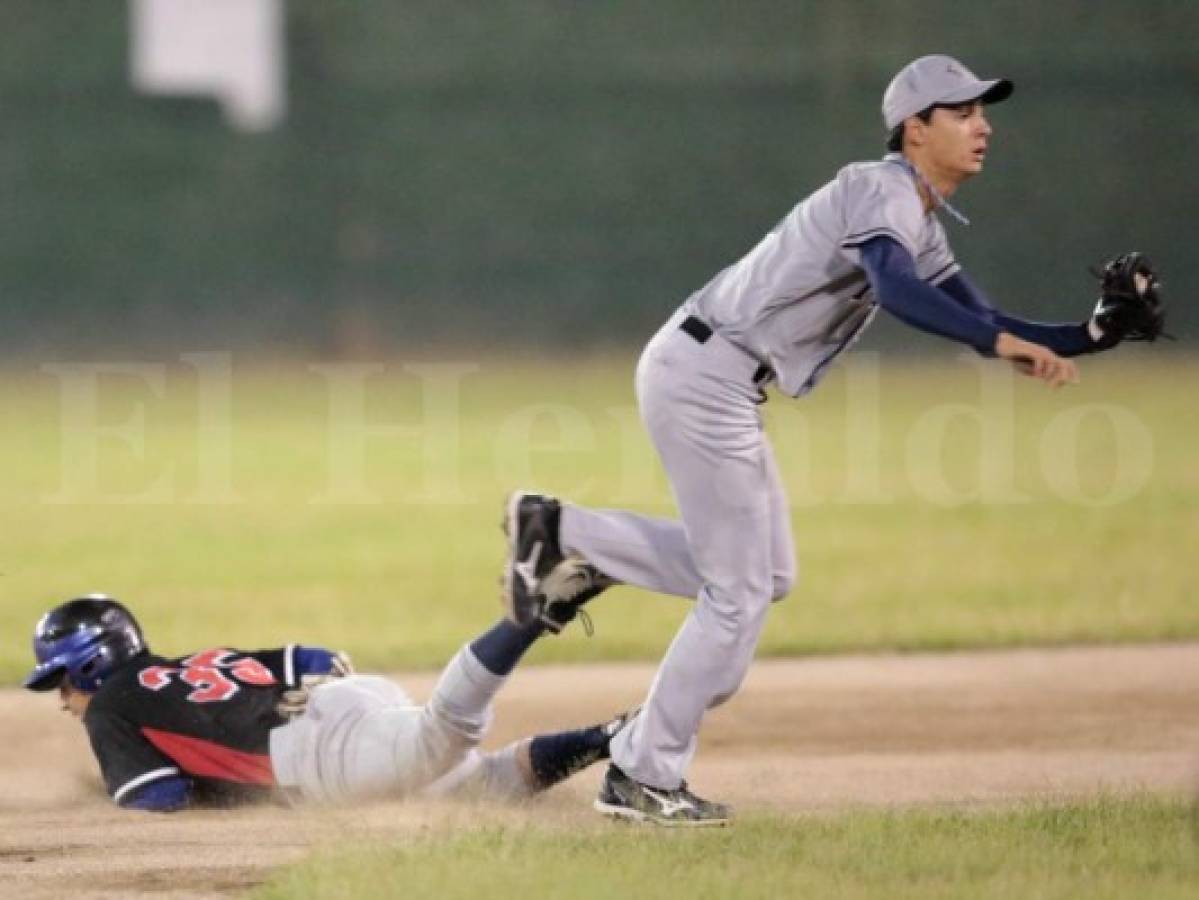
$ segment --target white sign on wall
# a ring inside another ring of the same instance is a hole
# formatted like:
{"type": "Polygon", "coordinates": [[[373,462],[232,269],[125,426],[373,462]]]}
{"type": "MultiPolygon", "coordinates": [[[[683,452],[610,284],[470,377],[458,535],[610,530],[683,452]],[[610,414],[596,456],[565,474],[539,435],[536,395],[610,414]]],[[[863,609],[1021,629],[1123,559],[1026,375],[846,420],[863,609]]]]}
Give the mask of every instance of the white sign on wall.
{"type": "Polygon", "coordinates": [[[284,121],[286,106],[283,0],[130,0],[131,46],[130,77],[135,90],[153,94],[217,97],[230,125],[246,131],[267,131],[284,121]]]}

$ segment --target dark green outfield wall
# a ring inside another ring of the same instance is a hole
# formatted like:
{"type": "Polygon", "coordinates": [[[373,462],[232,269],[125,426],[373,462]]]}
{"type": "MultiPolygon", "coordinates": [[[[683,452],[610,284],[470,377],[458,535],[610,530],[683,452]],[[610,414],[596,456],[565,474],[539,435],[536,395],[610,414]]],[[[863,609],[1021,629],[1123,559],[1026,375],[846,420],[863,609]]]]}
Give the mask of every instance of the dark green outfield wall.
{"type": "Polygon", "coordinates": [[[1015,101],[993,110],[996,135],[986,174],[959,194],[973,227],[948,226],[958,254],[1002,303],[1030,313],[1081,318],[1090,293],[1084,265],[1121,248],[1142,247],[1161,260],[1183,332],[1199,321],[1189,299],[1199,295],[1192,217],[1199,208],[1199,2],[857,2],[410,2],[293,0],[289,7],[290,119],[274,134],[250,137],[228,131],[212,103],[135,97],[127,87],[126,4],[93,0],[0,0],[0,342],[9,353],[40,355],[100,347],[262,346],[325,353],[408,347],[428,340],[613,342],[640,339],[681,299],[773,225],[792,203],[846,161],[880,154],[879,95],[896,68],[921,52],[952,51],[981,73],[1007,74],[1018,83],[1015,101]]]}

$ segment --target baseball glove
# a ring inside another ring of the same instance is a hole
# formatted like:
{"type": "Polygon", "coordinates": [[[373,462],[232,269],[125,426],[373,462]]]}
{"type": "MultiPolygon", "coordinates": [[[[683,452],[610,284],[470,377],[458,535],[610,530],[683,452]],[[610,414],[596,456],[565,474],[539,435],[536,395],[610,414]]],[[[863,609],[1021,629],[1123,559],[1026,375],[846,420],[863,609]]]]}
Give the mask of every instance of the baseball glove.
{"type": "Polygon", "coordinates": [[[1159,294],[1160,282],[1148,258],[1140,252],[1134,251],[1114,257],[1093,273],[1101,282],[1101,295],[1088,325],[1099,349],[1108,349],[1123,341],[1154,341],[1160,337],[1171,337],[1164,333],[1165,311],[1159,294]]]}

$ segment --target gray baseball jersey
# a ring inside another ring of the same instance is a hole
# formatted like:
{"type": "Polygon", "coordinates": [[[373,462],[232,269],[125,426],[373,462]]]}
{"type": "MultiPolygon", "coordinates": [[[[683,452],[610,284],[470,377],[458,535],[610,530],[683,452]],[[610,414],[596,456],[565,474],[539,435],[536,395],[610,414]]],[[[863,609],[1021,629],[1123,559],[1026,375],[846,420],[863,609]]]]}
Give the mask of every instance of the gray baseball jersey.
{"type": "Polygon", "coordinates": [[[781,391],[797,397],[813,389],[833,360],[859,337],[878,309],[859,259],[858,246],[872,238],[887,235],[905,247],[915,261],[918,276],[937,285],[959,270],[938,217],[924,211],[915,175],[900,154],[889,154],[880,161],[854,163],[842,168],[835,178],[802,201],[744,257],[720,273],[685,302],[683,310],[704,320],[725,338],[770,367],[781,391]]]}

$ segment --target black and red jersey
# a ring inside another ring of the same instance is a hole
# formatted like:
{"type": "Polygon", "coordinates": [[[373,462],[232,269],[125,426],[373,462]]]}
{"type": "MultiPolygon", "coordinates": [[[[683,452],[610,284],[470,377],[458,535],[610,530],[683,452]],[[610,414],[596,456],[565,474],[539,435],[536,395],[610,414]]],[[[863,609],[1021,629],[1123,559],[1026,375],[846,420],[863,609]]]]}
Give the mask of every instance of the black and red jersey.
{"type": "Polygon", "coordinates": [[[169,777],[189,777],[200,795],[242,797],[266,793],[275,785],[269,754],[269,731],[285,721],[275,710],[283,691],[296,686],[295,647],[249,652],[216,648],[173,660],[150,654],[137,657],[108,678],[94,695],[83,719],[108,792],[118,804],[146,784],[169,777]]]}

